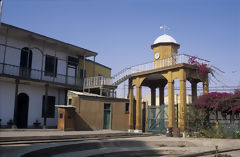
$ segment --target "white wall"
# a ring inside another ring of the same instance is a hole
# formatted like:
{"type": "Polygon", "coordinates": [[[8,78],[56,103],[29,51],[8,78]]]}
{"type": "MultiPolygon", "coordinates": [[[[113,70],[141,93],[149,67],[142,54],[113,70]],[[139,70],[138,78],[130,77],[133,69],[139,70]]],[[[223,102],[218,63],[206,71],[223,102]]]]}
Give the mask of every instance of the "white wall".
{"type": "MultiPolygon", "coordinates": [[[[42,98],[44,94],[45,96],[45,86],[28,85],[20,84],[19,87],[19,94],[21,93],[25,93],[29,96],[29,100],[28,121],[28,126],[32,126],[35,121],[38,120],[43,126],[42,109],[42,98]]],[[[13,117],[14,110],[15,84],[13,83],[9,83],[0,81],[0,117],[2,120],[2,125],[6,125],[7,121],[14,118],[13,117]]],[[[62,105],[64,104],[65,96],[65,92],[63,89],[50,87],[49,88],[48,96],[55,96],[56,104],[56,105],[60,104],[62,105]]],[[[57,108],[55,108],[55,118],[47,118],[47,126],[56,126],[57,124],[57,108]]]]}
{"type": "MultiPolygon", "coordinates": [[[[40,121],[43,125],[43,118],[41,117],[42,111],[42,97],[45,93],[44,86],[29,85],[19,84],[19,93],[23,92],[27,94],[29,97],[28,125],[32,125],[36,120],[40,121]]],[[[14,109],[15,85],[15,83],[6,82],[0,81],[0,117],[2,120],[2,125],[6,125],[7,121],[13,119],[14,109]]],[[[36,47],[43,50],[43,46],[42,43],[31,43],[31,41],[27,42],[19,39],[16,39],[12,37],[8,37],[7,45],[15,47],[21,49],[24,47],[29,47],[33,48],[36,47]]],[[[20,50],[11,48],[7,48],[6,51],[5,63],[8,64],[18,66],[20,65],[20,50]]],[[[70,53],[68,52],[56,51],[56,56],[58,59],[58,63],[57,74],[66,75],[66,68],[67,64],[66,63],[67,57],[70,53]]],[[[32,49],[33,54],[32,59],[32,69],[39,70],[40,72],[41,68],[45,71],[45,56],[43,62],[43,68],[42,65],[42,55],[38,49],[32,49]]],[[[56,96],[56,104],[64,104],[65,96],[65,91],[62,89],[49,87],[49,96],[56,96]]],[[[49,54],[47,55],[55,56],[55,49],[45,46],[44,55],[49,54]]],[[[19,69],[9,66],[8,73],[14,75],[19,75],[19,69]]],[[[57,125],[57,118],[47,118],[47,125],[57,125]]],[[[36,79],[40,79],[39,72],[32,70],[31,73],[31,77],[36,79]]],[[[56,82],[65,83],[65,76],[59,76],[54,78],[56,82]]],[[[0,63],[3,62],[4,47],[0,45],[0,63]]],[[[48,77],[43,74],[43,78],[46,80],[52,81],[54,77],[48,77]]],[[[0,42],[5,45],[5,38],[0,34],[0,42]]],[[[74,72],[71,70],[67,73],[74,77],[74,72]]],[[[57,108],[56,111],[55,117],[57,117],[57,108]]],[[[68,79],[72,82],[75,80],[68,79]]],[[[0,66],[0,70],[2,70],[1,65],[0,66]]],[[[73,57],[75,56],[69,55],[73,57]]]]}
{"type": "Polygon", "coordinates": [[[8,83],[1,81],[0,82],[0,117],[2,120],[1,124],[4,125],[11,119],[13,120],[14,108],[14,103],[15,89],[15,85],[12,83],[8,83]]]}

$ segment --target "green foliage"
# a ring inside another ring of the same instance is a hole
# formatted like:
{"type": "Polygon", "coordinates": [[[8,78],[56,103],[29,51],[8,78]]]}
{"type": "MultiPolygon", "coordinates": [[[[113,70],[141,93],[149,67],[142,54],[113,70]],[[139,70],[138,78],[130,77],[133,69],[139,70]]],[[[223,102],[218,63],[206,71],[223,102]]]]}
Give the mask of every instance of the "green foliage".
{"type": "Polygon", "coordinates": [[[240,139],[240,131],[236,131],[235,134],[235,138],[236,138],[240,139]]]}
{"type": "Polygon", "coordinates": [[[236,138],[235,135],[236,129],[235,131],[235,126],[233,125],[228,125],[224,124],[226,125],[219,125],[218,127],[214,126],[211,127],[207,129],[203,130],[202,131],[202,135],[203,137],[212,138],[236,138]]]}
{"type": "Polygon", "coordinates": [[[203,130],[208,129],[210,126],[208,118],[209,117],[208,113],[203,110],[201,110],[195,107],[194,105],[190,104],[189,106],[187,115],[188,119],[188,131],[187,131],[190,136],[202,136],[200,135],[202,131],[203,130]]]}
{"type": "Polygon", "coordinates": [[[235,124],[219,124],[216,128],[216,125],[210,125],[209,120],[209,112],[206,112],[206,110],[202,110],[198,108],[195,107],[195,105],[190,105],[188,109],[188,127],[187,134],[191,137],[197,137],[216,138],[240,138],[240,126],[238,126],[235,124]]]}

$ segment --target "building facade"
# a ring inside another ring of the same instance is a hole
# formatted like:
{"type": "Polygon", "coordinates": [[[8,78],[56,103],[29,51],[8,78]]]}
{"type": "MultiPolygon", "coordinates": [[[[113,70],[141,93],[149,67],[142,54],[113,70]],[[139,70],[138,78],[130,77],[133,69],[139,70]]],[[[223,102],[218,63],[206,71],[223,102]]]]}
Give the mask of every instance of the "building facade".
{"type": "Polygon", "coordinates": [[[55,109],[55,105],[63,105],[67,104],[67,91],[69,90],[84,91],[84,81],[86,77],[91,77],[101,75],[104,77],[110,77],[111,73],[111,69],[107,67],[95,62],[95,58],[98,53],[76,46],[26,30],[17,27],[2,23],[0,29],[0,116],[2,128],[8,125],[19,128],[25,128],[32,127],[37,124],[41,126],[56,127],[57,123],[57,109],[55,109]],[[88,59],[88,57],[94,57],[93,61],[88,59]]]}
{"type": "Polygon", "coordinates": [[[85,93],[73,91],[70,91],[72,98],[72,105],[75,109],[74,118],[74,130],[89,130],[87,131],[94,130],[110,129],[114,130],[127,130],[128,128],[129,112],[129,103],[128,99],[115,98],[89,93],[85,93]]]}

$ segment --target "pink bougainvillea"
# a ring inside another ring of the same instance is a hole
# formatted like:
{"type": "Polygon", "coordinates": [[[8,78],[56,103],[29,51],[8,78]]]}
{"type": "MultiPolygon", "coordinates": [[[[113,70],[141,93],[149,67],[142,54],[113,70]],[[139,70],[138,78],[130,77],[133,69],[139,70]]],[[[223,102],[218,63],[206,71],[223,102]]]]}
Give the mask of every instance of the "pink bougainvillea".
{"type": "Polygon", "coordinates": [[[192,65],[195,65],[199,67],[199,72],[203,73],[207,73],[211,70],[207,67],[207,64],[201,63],[200,64],[197,60],[197,57],[193,56],[192,56],[188,59],[188,63],[192,65]]]}
{"type": "Polygon", "coordinates": [[[234,106],[232,109],[233,114],[237,113],[237,111],[238,113],[240,109],[239,106],[234,106]]]}
{"type": "Polygon", "coordinates": [[[223,92],[224,93],[217,92],[213,92],[200,96],[195,103],[196,107],[208,111],[212,111],[214,112],[219,111],[223,113],[230,114],[238,114],[240,111],[240,91],[238,90],[233,93],[229,93],[223,92]]]}
{"type": "Polygon", "coordinates": [[[207,64],[199,64],[199,71],[202,73],[207,73],[208,71],[207,64]]]}
{"type": "Polygon", "coordinates": [[[198,60],[197,62],[197,57],[193,56],[192,56],[188,59],[188,63],[194,65],[195,64],[199,64],[198,60]]]}

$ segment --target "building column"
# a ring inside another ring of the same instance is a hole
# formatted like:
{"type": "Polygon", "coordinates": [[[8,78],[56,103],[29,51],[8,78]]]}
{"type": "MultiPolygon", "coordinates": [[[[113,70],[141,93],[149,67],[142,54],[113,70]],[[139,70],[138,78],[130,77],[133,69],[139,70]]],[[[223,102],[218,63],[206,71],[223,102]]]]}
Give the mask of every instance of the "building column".
{"type": "Polygon", "coordinates": [[[15,84],[16,82],[15,87],[15,94],[14,105],[14,109],[13,122],[13,126],[11,127],[16,128],[17,128],[16,121],[17,123],[17,119],[18,105],[18,95],[19,83],[20,83],[19,79],[16,79],[15,84]]]}
{"type": "Polygon", "coordinates": [[[180,80],[180,104],[178,106],[178,117],[179,121],[178,126],[180,128],[180,132],[184,132],[186,128],[186,113],[187,109],[186,104],[186,80],[180,80]]]}
{"type": "Polygon", "coordinates": [[[155,87],[151,87],[151,106],[156,106],[156,88],[155,87]]]}
{"type": "Polygon", "coordinates": [[[93,76],[91,77],[95,77],[95,63],[96,65],[95,60],[96,56],[94,56],[93,65],[93,76]]]}
{"type": "Polygon", "coordinates": [[[192,99],[192,103],[194,103],[197,99],[197,82],[196,81],[192,81],[191,84],[191,89],[192,99]]]}
{"type": "Polygon", "coordinates": [[[85,64],[86,57],[84,53],[83,64],[83,93],[85,90],[85,79],[86,75],[85,77],[85,72],[86,68],[85,70],[86,67],[85,66],[86,62],[85,64]]]}
{"type": "Polygon", "coordinates": [[[209,92],[209,88],[208,77],[207,79],[203,81],[203,94],[207,94],[209,92]]]}
{"type": "MultiPolygon", "coordinates": [[[[41,63],[41,77],[40,75],[41,81],[43,76],[43,71],[44,59],[44,55],[46,42],[44,39],[42,47],[43,52],[42,50],[42,56],[41,60],[42,58],[41,63]]],[[[67,76],[67,72],[66,70],[66,74],[67,76]]],[[[68,81],[64,82],[67,83],[67,82],[68,81]]],[[[66,69],[67,71],[67,66],[66,69]]]]}
{"type": "Polygon", "coordinates": [[[47,123],[46,125],[47,117],[47,112],[48,98],[48,91],[49,85],[47,84],[45,84],[45,93],[44,106],[44,123],[43,128],[47,128],[47,123]]]}
{"type": "Polygon", "coordinates": [[[142,128],[141,115],[142,110],[141,109],[141,101],[142,97],[141,92],[141,86],[136,86],[136,126],[135,130],[136,128],[135,132],[141,133],[142,132],[142,128]]]}
{"type": "Polygon", "coordinates": [[[160,86],[159,89],[159,105],[163,105],[164,103],[164,86],[160,86]]]}
{"type": "Polygon", "coordinates": [[[168,85],[168,126],[169,128],[173,128],[174,124],[174,82],[172,81],[170,82],[169,80],[168,85]]]}
{"type": "Polygon", "coordinates": [[[134,116],[133,111],[134,113],[134,106],[133,108],[134,104],[133,90],[133,86],[131,85],[129,85],[129,130],[127,131],[132,132],[133,132],[134,128],[134,116]]]}
{"type": "Polygon", "coordinates": [[[3,57],[3,64],[2,73],[4,73],[5,66],[6,62],[5,64],[6,56],[6,52],[8,41],[8,36],[9,28],[7,27],[6,33],[5,36],[5,41],[4,50],[3,54],[4,52],[3,57]]]}

